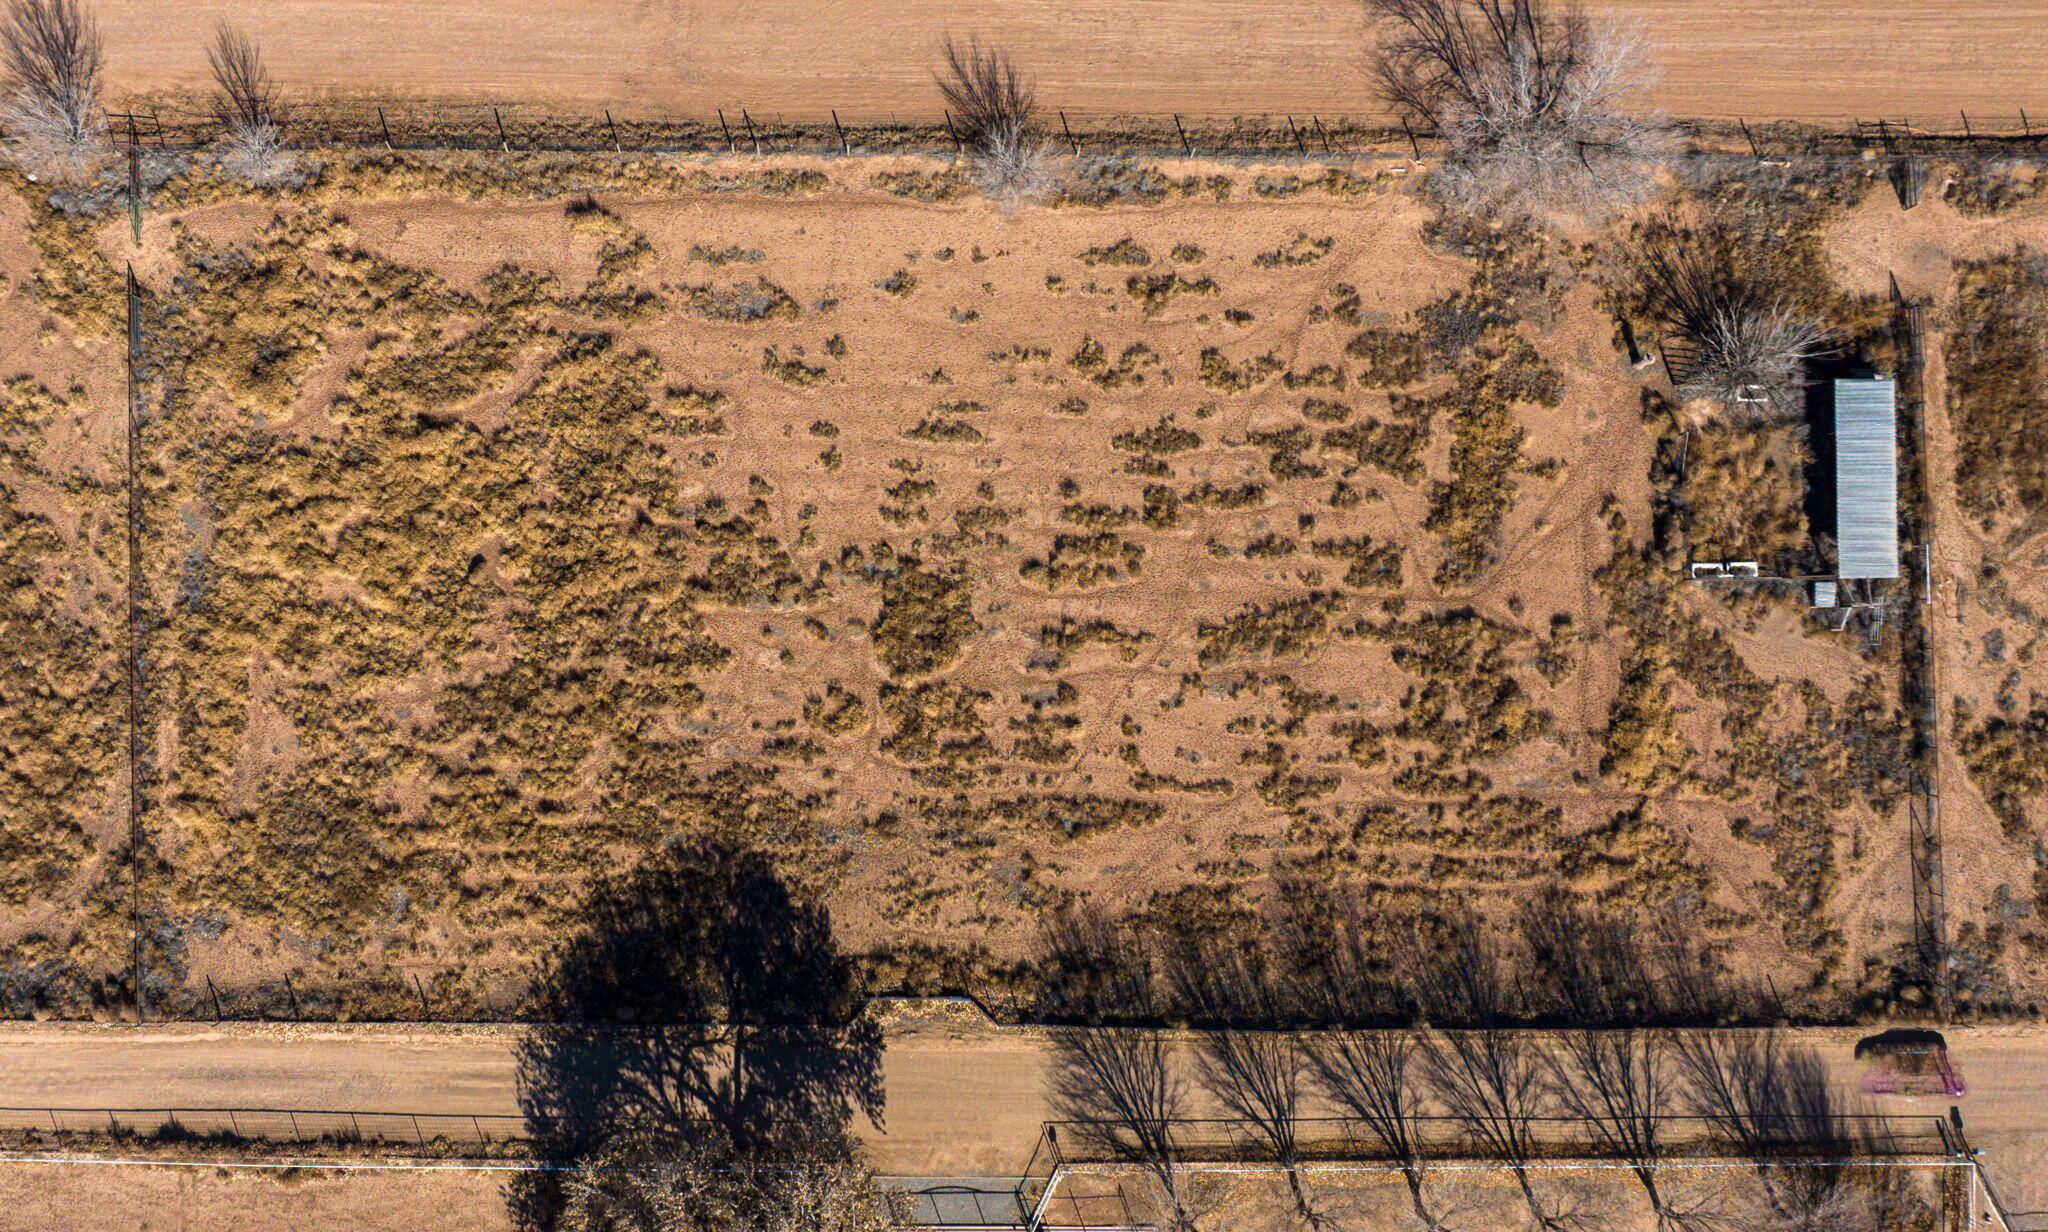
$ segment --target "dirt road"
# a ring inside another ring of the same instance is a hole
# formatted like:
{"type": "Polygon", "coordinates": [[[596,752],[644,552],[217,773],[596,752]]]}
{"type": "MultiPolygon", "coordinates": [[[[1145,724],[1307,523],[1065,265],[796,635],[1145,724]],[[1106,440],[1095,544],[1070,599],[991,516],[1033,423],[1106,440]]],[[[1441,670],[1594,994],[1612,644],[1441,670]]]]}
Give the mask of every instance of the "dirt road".
{"type": "MultiPolygon", "coordinates": [[[[206,81],[203,44],[216,19],[231,17],[267,46],[276,76],[291,90],[547,103],[628,113],[709,113],[713,107],[823,117],[829,106],[848,119],[937,113],[929,70],[942,35],[977,32],[1007,47],[1037,77],[1044,102],[1072,113],[1336,116],[1374,111],[1361,69],[1367,22],[1354,0],[937,0],[889,4],[844,0],[439,0],[198,0],[169,9],[143,0],[98,0],[115,91],[182,89],[206,81]]],[[[1660,79],[1651,102],[1676,114],[1821,118],[1909,115],[1956,125],[1958,112],[2048,115],[2048,9],[2032,0],[1893,0],[1729,1],[1623,0],[1596,8],[1640,24],[1660,79]]]]}
{"type": "MultiPolygon", "coordinates": [[[[0,1024],[0,1105],[82,1107],[253,1107],[501,1114],[518,1112],[514,1050],[520,1031],[501,1026],[259,1025],[116,1027],[44,1024],[0,1024]]],[[[1021,1169],[1050,1110],[1044,1097],[1049,1040],[1040,1030],[997,1028],[971,1013],[919,1009],[890,1024],[885,1062],[886,1113],[883,1127],[868,1134],[884,1171],[928,1175],[1003,1174],[1021,1169]]],[[[1948,1033],[1971,1090],[1960,1104],[1974,1144],[2008,1143],[2048,1127],[2048,1028],[1967,1028],[1948,1033]]],[[[1797,1040],[1816,1049],[1845,1088],[1857,1079],[1852,1047],[1860,1031],[1798,1031],[1797,1040]]],[[[1895,1099],[1883,1111],[1940,1116],[1947,1100],[1895,1099]]]]}

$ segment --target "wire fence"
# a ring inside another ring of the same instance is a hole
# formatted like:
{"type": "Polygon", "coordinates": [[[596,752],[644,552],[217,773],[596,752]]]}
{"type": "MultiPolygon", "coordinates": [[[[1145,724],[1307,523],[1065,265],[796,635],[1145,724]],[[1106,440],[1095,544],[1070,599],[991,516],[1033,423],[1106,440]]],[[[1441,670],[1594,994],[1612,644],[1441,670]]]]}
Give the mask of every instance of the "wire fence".
{"type": "MultiPolygon", "coordinates": [[[[1902,1117],[1880,1114],[1798,1116],[1787,1114],[1771,1121],[1772,1138],[1790,1156],[1817,1150],[1874,1157],[1906,1157],[1954,1154],[1955,1140],[1944,1118],[1933,1116],[1902,1117]]],[[[1264,1160],[1274,1156],[1270,1138],[1256,1122],[1239,1119],[1189,1119],[1161,1128],[1176,1160],[1183,1163],[1264,1160]]],[[[1084,1163],[1128,1163],[1131,1154],[1117,1146],[1120,1127],[1108,1122],[1047,1121],[1025,1175],[1047,1177],[1058,1167],[1084,1163]]],[[[1304,1118],[1295,1122],[1296,1144],[1304,1160],[1399,1161],[1365,1122],[1350,1118],[1304,1118]]],[[[1756,1150],[1754,1142],[1735,1134],[1723,1119],[1694,1115],[1657,1116],[1659,1150],[1673,1158],[1708,1158],[1756,1150]]],[[[1611,1157],[1613,1148],[1584,1117],[1529,1117],[1523,1125],[1535,1153],[1547,1159],[1611,1157]]],[[[1417,1152],[1432,1158],[1483,1157],[1491,1152],[1486,1142],[1475,1137],[1467,1120],[1446,1116],[1413,1117],[1411,1127],[1417,1152]]]]}
{"type": "MultiPolygon", "coordinates": [[[[632,105],[576,110],[531,101],[439,102],[396,97],[301,101],[287,108],[283,127],[286,144],[302,148],[477,151],[831,155],[958,152],[962,142],[949,113],[840,108],[758,111],[740,102],[700,113],[665,112],[632,105]]],[[[1043,111],[1040,129],[1049,146],[1073,154],[1173,154],[1208,157],[1424,157],[1442,150],[1440,137],[1391,113],[1302,114],[1142,113],[1072,108],[1043,111]]],[[[2016,106],[2010,112],[1866,116],[1830,113],[1767,116],[1707,115],[1675,119],[1674,127],[1696,142],[1769,159],[1802,154],[1977,154],[2048,155],[2048,120],[2016,106]]],[[[222,126],[211,110],[181,99],[135,104],[111,117],[115,137],[126,144],[191,149],[218,139],[222,126]]]]}
{"type": "Polygon", "coordinates": [[[64,1108],[0,1107],[0,1130],[31,1134],[104,1136],[153,1139],[166,1142],[211,1138],[240,1141],[488,1145],[524,1142],[535,1136],[535,1120],[520,1114],[446,1114],[375,1111],[252,1108],[64,1108]]]}

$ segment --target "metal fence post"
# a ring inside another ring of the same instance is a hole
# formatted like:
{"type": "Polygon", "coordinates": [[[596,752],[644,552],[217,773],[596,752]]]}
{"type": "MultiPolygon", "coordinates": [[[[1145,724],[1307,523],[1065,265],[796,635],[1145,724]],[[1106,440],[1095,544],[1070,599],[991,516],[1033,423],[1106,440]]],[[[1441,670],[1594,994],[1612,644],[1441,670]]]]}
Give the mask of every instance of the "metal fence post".
{"type": "Polygon", "coordinates": [[[1179,115],[1175,113],[1173,117],[1176,129],[1184,149],[1184,156],[1192,157],[1192,150],[1191,143],[1182,125],[1179,115]]]}
{"type": "Polygon", "coordinates": [[[835,129],[842,144],[842,156],[850,156],[850,143],[834,108],[830,110],[835,129]]]}
{"type": "Polygon", "coordinates": [[[1059,114],[1063,131],[1069,143],[1071,155],[1078,158],[1078,144],[1069,127],[1065,115],[1062,110],[1059,114]]]}

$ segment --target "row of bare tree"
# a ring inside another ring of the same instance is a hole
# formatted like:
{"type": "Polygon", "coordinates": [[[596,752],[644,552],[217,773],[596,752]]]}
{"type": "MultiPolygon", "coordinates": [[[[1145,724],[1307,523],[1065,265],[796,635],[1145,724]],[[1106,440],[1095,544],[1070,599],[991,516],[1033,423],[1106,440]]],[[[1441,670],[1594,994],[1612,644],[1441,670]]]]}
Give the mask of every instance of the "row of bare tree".
{"type": "MultiPolygon", "coordinates": [[[[13,162],[32,173],[57,180],[78,179],[102,166],[110,152],[108,118],[102,99],[104,42],[93,16],[76,0],[9,0],[0,28],[0,65],[4,65],[6,96],[0,112],[13,162]]],[[[217,26],[207,52],[215,83],[214,108],[224,130],[221,153],[225,170],[262,183],[280,173],[280,103],[255,42],[225,20],[217,26]]]]}
{"type": "Polygon", "coordinates": [[[1153,937],[1131,922],[1091,912],[1065,915],[1046,931],[1043,961],[1064,1013],[1079,1024],[1058,1031],[1053,1097],[1071,1141],[1144,1172],[1174,1232],[1193,1232],[1204,1224],[1203,1174],[1187,1164],[1204,1153],[1202,1113],[1214,1111],[1285,1177],[1298,1226],[1319,1231],[1346,1226],[1344,1206],[1307,1165],[1320,1151],[1359,1150],[1397,1166],[1406,1183],[1414,1227],[1435,1232],[1464,1228],[1463,1171],[1442,1171],[1445,1159],[1484,1160],[1514,1179],[1532,1228],[1557,1232],[1596,1226],[1606,1212],[1589,1189],[1536,1166],[1564,1146],[1628,1168],[1662,1228],[1674,1232],[1912,1229],[1926,1214],[1892,1171],[1842,1163],[1862,1146],[1862,1124],[1830,1092],[1818,1062],[1771,1031],[1707,1029],[1752,1013],[1758,1000],[1670,933],[1551,898],[1527,910],[1504,938],[1467,915],[1398,931],[1357,911],[1297,913],[1269,947],[1230,937],[1153,937]],[[1754,1165],[1745,1169],[1669,1169],[1680,1140],[1754,1165]],[[1148,1023],[1185,1022],[1205,1029],[1188,1036],[1148,1023]]]}

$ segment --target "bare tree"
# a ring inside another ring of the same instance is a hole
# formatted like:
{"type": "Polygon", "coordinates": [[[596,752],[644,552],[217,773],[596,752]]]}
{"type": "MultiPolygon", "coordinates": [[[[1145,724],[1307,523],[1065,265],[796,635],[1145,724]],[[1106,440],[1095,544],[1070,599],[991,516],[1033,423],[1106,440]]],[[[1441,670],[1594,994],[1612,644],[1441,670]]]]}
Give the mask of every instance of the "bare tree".
{"type": "Polygon", "coordinates": [[[564,1208],[556,1226],[567,1232],[818,1232],[883,1232],[901,1226],[900,1213],[874,1182],[874,1174],[852,1145],[834,1136],[768,1162],[739,1155],[721,1145],[635,1138],[617,1140],[567,1179],[564,1208]]]}
{"type": "Polygon", "coordinates": [[[223,127],[222,166],[228,173],[258,184],[273,183],[291,171],[294,161],[281,149],[282,110],[257,44],[226,20],[217,25],[207,53],[216,85],[214,104],[216,115],[223,127]]]}
{"type": "Polygon", "coordinates": [[[1547,212],[1599,213],[1646,196],[1662,146],[1662,124],[1624,111],[1623,102],[1646,78],[1639,39],[1613,26],[1592,22],[1577,5],[1539,0],[1362,0],[1380,30],[1371,68],[1382,98],[1409,119],[1434,126],[1450,145],[1446,163],[1432,181],[1441,200],[1457,211],[1507,220],[1547,212]]]}
{"type": "Polygon", "coordinates": [[[4,21],[0,23],[0,59],[4,59],[8,97],[0,113],[14,161],[30,171],[60,179],[83,175],[101,163],[107,151],[106,118],[100,101],[103,43],[95,21],[75,0],[10,0],[4,21]]]}
{"type": "Polygon", "coordinates": [[[1465,915],[1451,921],[1448,949],[1431,962],[1420,964],[1419,1004],[1434,1028],[1422,1036],[1421,1071],[1431,1092],[1480,1147],[1511,1170],[1533,1221],[1544,1232],[1561,1232],[1574,1226],[1574,1213],[1537,1190],[1528,1166],[1539,1150],[1538,1121],[1552,1105],[1550,1071],[1537,1042],[1521,1025],[1527,1009],[1519,981],[1510,975],[1509,960],[1486,938],[1480,921],[1465,915]]]}
{"type": "Polygon", "coordinates": [[[1692,345],[1694,352],[1677,390],[1682,399],[1711,403],[1719,414],[1741,422],[1764,423],[1788,420],[1800,414],[1805,362],[1823,349],[1828,335],[1822,322],[1787,297],[1762,290],[1743,280],[1728,244],[1711,232],[1661,226],[1641,233],[1635,292],[1648,314],[1692,345]]]}
{"type": "Polygon", "coordinates": [[[1032,128],[1036,105],[1035,91],[1004,51],[984,47],[973,37],[963,49],[949,36],[944,43],[946,68],[936,79],[959,141],[967,148],[981,188],[997,199],[1012,206],[1050,188],[1050,157],[1046,146],[1032,128]]]}
{"type": "Polygon", "coordinates": [[[1673,1048],[1692,1109],[1715,1127],[1734,1150],[1753,1164],[1757,1187],[1756,1210],[1743,1223],[1766,1232],[1874,1232],[1930,1226],[1925,1202],[1910,1190],[1898,1169],[1847,1165],[1846,1157],[1871,1153],[1862,1122],[1829,1088],[1824,1066],[1810,1050],[1789,1048],[1776,1032],[1702,1032],[1676,1034],[1673,1048]]]}
{"type": "Polygon", "coordinates": [[[1311,1196],[1303,1179],[1300,1128],[1307,1059],[1298,1036],[1277,1029],[1287,1025],[1293,1014],[1261,954],[1220,938],[1184,938],[1167,950],[1167,973],[1182,1010],[1205,1029],[1199,1040],[1196,1075],[1203,1088],[1230,1115],[1243,1123],[1284,1172],[1299,1220],[1312,1230],[1327,1227],[1329,1216],[1311,1196]]]}
{"type": "Polygon", "coordinates": [[[1444,1232],[1448,1213],[1434,1188],[1425,1191],[1428,1174],[1418,1040],[1412,1031],[1386,1028],[1389,1023],[1412,1023],[1416,1012],[1410,999],[1396,987],[1382,960],[1386,950],[1375,922],[1363,916],[1352,899],[1329,904],[1307,896],[1294,896],[1286,930],[1298,981],[1310,995],[1309,1012],[1328,1028],[1311,1035],[1308,1058],[1318,1085],[1327,1099],[1354,1119],[1402,1171],[1416,1225],[1428,1232],[1444,1232]]]}
{"type": "MultiPolygon", "coordinates": [[[[1082,1025],[1055,1029],[1049,1100],[1061,1119],[1074,1122],[1069,1131],[1090,1147],[1141,1169],[1154,1181],[1173,1232],[1193,1232],[1197,1221],[1171,1128],[1189,1115],[1187,1086],[1173,1062],[1170,1040],[1157,1028],[1082,1025]]],[[[1045,925],[1043,959],[1049,982],[1062,987],[1057,999],[1069,1016],[1086,1023],[1146,1021],[1156,1016],[1164,1004],[1150,947],[1130,924],[1091,910],[1062,914],[1045,925]]]]}
{"type": "Polygon", "coordinates": [[[1639,1181],[1664,1232],[1715,1228],[1724,1221],[1717,1190],[1678,1191],[1658,1179],[1667,1148],[1663,1127],[1677,1105],[1672,1047],[1667,1034],[1641,1025],[1670,1015],[1655,975],[1662,962],[1642,951],[1652,931],[1573,901],[1555,888],[1526,907],[1519,922],[1533,966],[1553,999],[1553,1012],[1571,1024],[1544,1055],[1561,1109],[1584,1125],[1602,1155],[1625,1163],[1639,1181]]]}

